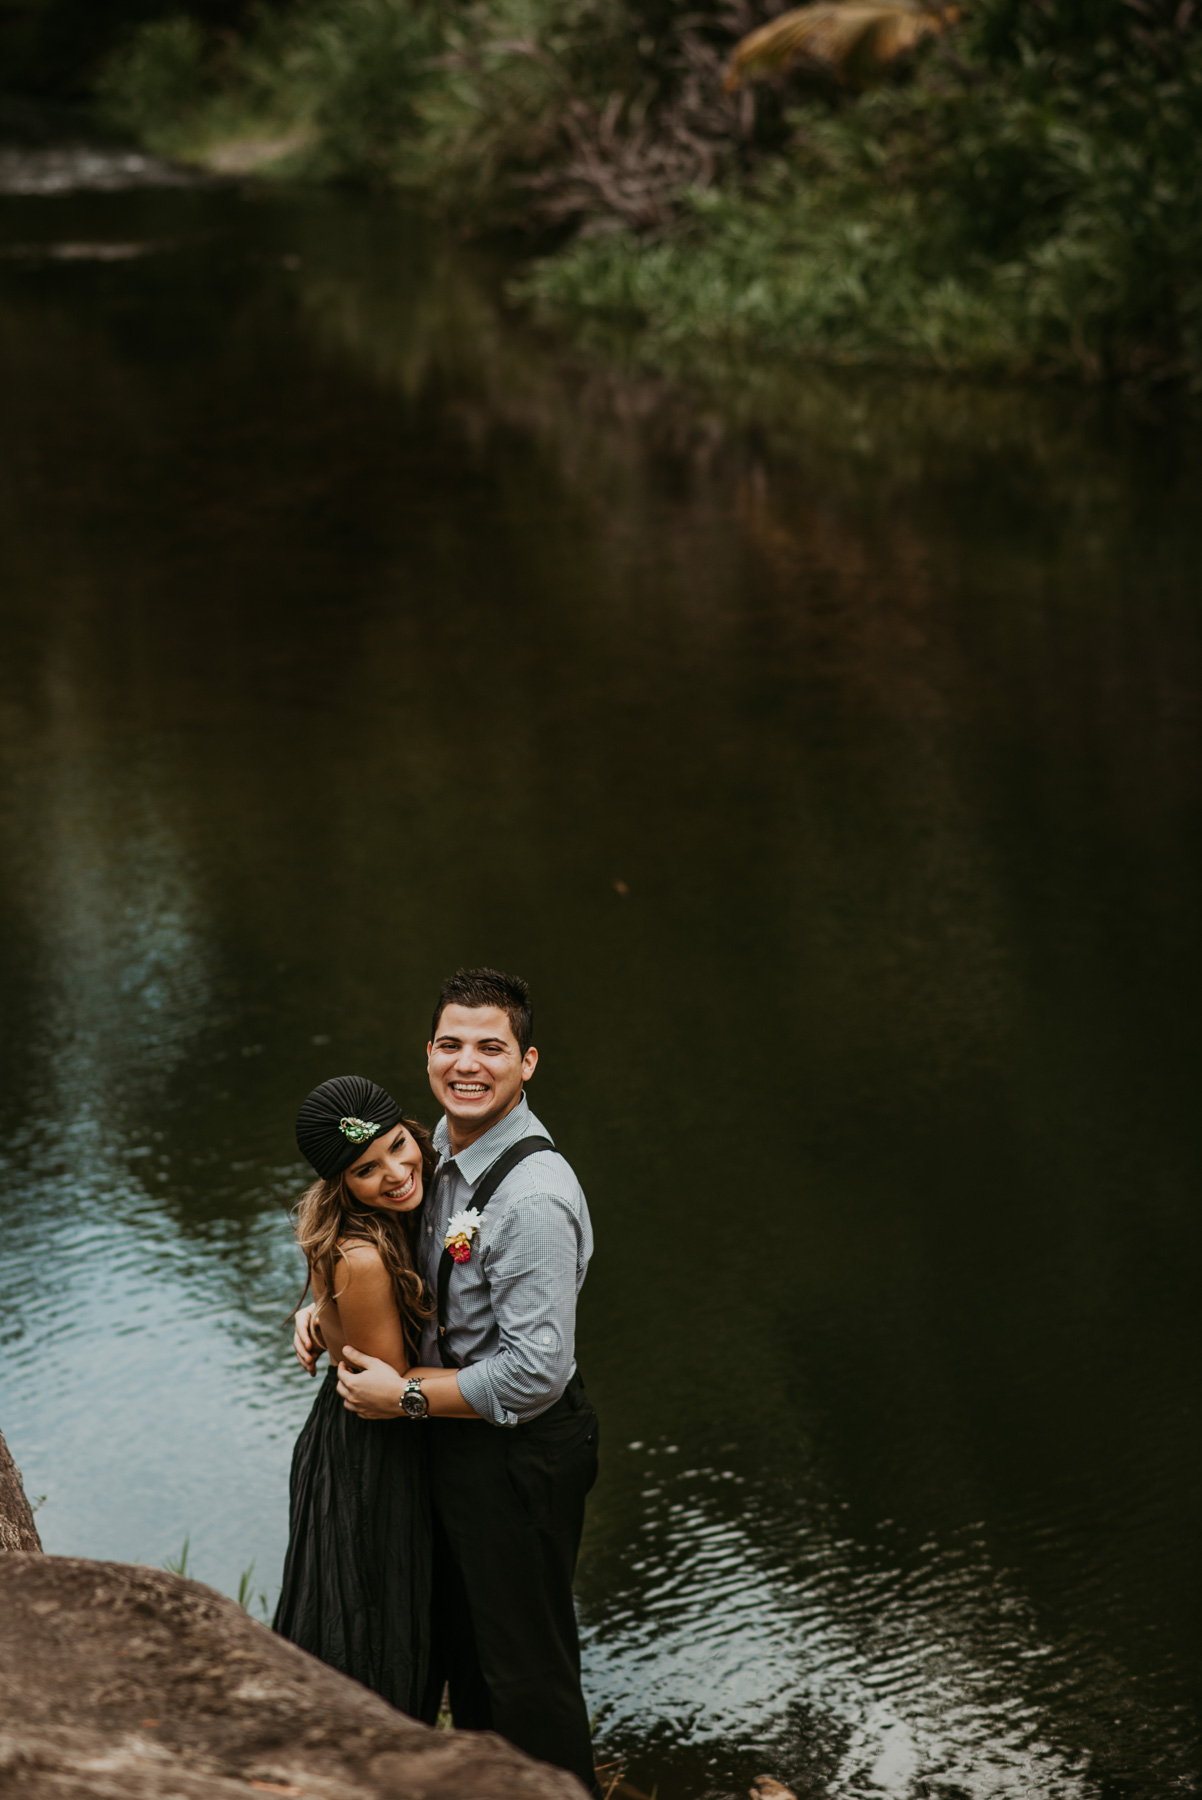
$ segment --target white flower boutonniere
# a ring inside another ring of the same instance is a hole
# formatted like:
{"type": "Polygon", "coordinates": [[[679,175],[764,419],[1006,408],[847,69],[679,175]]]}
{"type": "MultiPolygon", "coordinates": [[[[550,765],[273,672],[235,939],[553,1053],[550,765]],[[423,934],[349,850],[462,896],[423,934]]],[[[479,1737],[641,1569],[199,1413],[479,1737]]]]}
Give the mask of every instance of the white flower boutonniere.
{"type": "Polygon", "coordinates": [[[467,1262],[471,1253],[471,1239],[477,1233],[481,1215],[475,1207],[456,1212],[450,1219],[444,1241],[445,1247],[457,1263],[467,1262]]]}

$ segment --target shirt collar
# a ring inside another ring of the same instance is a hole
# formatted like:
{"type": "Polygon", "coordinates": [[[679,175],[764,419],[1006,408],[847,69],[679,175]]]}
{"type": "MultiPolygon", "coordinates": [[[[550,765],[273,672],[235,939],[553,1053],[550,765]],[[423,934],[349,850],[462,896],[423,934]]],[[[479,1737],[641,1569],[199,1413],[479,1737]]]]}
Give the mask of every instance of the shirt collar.
{"type": "Polygon", "coordinates": [[[454,1157],[449,1154],[449,1136],[445,1114],[434,1131],[434,1145],[439,1151],[445,1165],[452,1162],[469,1186],[474,1184],[504,1151],[529,1134],[533,1119],[524,1091],[517,1105],[482,1136],[454,1157]]]}

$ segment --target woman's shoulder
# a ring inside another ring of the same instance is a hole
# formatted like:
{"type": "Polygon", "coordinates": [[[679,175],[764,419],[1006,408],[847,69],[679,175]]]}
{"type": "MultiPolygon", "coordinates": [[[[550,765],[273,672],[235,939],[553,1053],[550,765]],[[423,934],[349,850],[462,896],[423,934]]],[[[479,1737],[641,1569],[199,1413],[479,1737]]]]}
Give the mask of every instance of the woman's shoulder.
{"type": "Polygon", "coordinates": [[[376,1243],[370,1239],[352,1237],[340,1238],[335,1247],[336,1252],[340,1259],[356,1270],[368,1271],[374,1268],[385,1268],[384,1260],[380,1250],[376,1243]]]}

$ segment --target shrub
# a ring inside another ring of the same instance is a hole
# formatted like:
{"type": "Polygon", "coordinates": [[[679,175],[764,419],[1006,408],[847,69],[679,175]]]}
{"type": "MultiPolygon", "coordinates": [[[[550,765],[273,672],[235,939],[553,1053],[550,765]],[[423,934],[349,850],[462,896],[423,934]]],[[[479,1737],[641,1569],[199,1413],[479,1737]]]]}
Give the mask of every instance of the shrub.
{"type": "Polygon", "coordinates": [[[324,0],[301,10],[292,23],[282,48],[277,85],[279,95],[311,120],[319,133],[321,165],[330,173],[381,182],[404,179],[412,147],[421,130],[419,103],[436,72],[434,60],[442,46],[442,35],[435,7],[404,0],[324,0]]]}
{"type": "Polygon", "coordinates": [[[117,129],[155,145],[168,147],[187,138],[194,119],[215,87],[208,70],[205,32],[195,19],[183,14],[142,24],[104,63],[97,81],[97,97],[102,116],[117,129]]]}
{"type": "Polygon", "coordinates": [[[1072,0],[1039,6],[999,0],[982,6],[957,42],[924,52],[911,80],[890,82],[860,97],[815,95],[793,115],[794,139],[785,155],[715,198],[689,197],[680,220],[656,246],[626,234],[603,243],[579,242],[530,273],[522,292],[578,316],[622,318],[642,328],[644,352],[653,359],[687,340],[855,360],[898,360],[944,366],[1075,372],[1093,379],[1202,379],[1202,220],[1196,204],[1202,137],[1202,39],[1194,30],[1126,24],[1131,8],[1091,8],[1113,31],[1096,37],[1072,0]]]}
{"type": "Polygon", "coordinates": [[[865,92],[812,68],[727,95],[721,73],[734,40],[774,8],[774,0],[724,0],[711,12],[686,11],[684,0],[304,0],[286,11],[263,11],[238,40],[208,38],[186,17],[146,25],[107,66],[102,84],[109,115],[157,144],[212,132],[223,108],[312,129],[314,172],[406,186],[460,226],[579,227],[576,237],[528,273],[519,292],[580,322],[634,325],[651,360],[725,344],[756,352],[1137,380],[1202,380],[1202,218],[1195,200],[1202,157],[1202,28],[1179,0],[965,0],[960,23],[920,46],[865,92]]]}

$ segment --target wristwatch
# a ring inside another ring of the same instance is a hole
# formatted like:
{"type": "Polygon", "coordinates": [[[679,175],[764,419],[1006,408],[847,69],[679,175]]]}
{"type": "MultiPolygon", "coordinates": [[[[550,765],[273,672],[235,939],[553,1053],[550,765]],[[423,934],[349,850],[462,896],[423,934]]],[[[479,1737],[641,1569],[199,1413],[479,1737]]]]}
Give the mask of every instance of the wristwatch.
{"type": "Polygon", "coordinates": [[[426,1419],[429,1415],[429,1402],[423,1391],[421,1380],[417,1378],[411,1378],[400,1399],[399,1406],[407,1417],[417,1419],[426,1419]]]}

